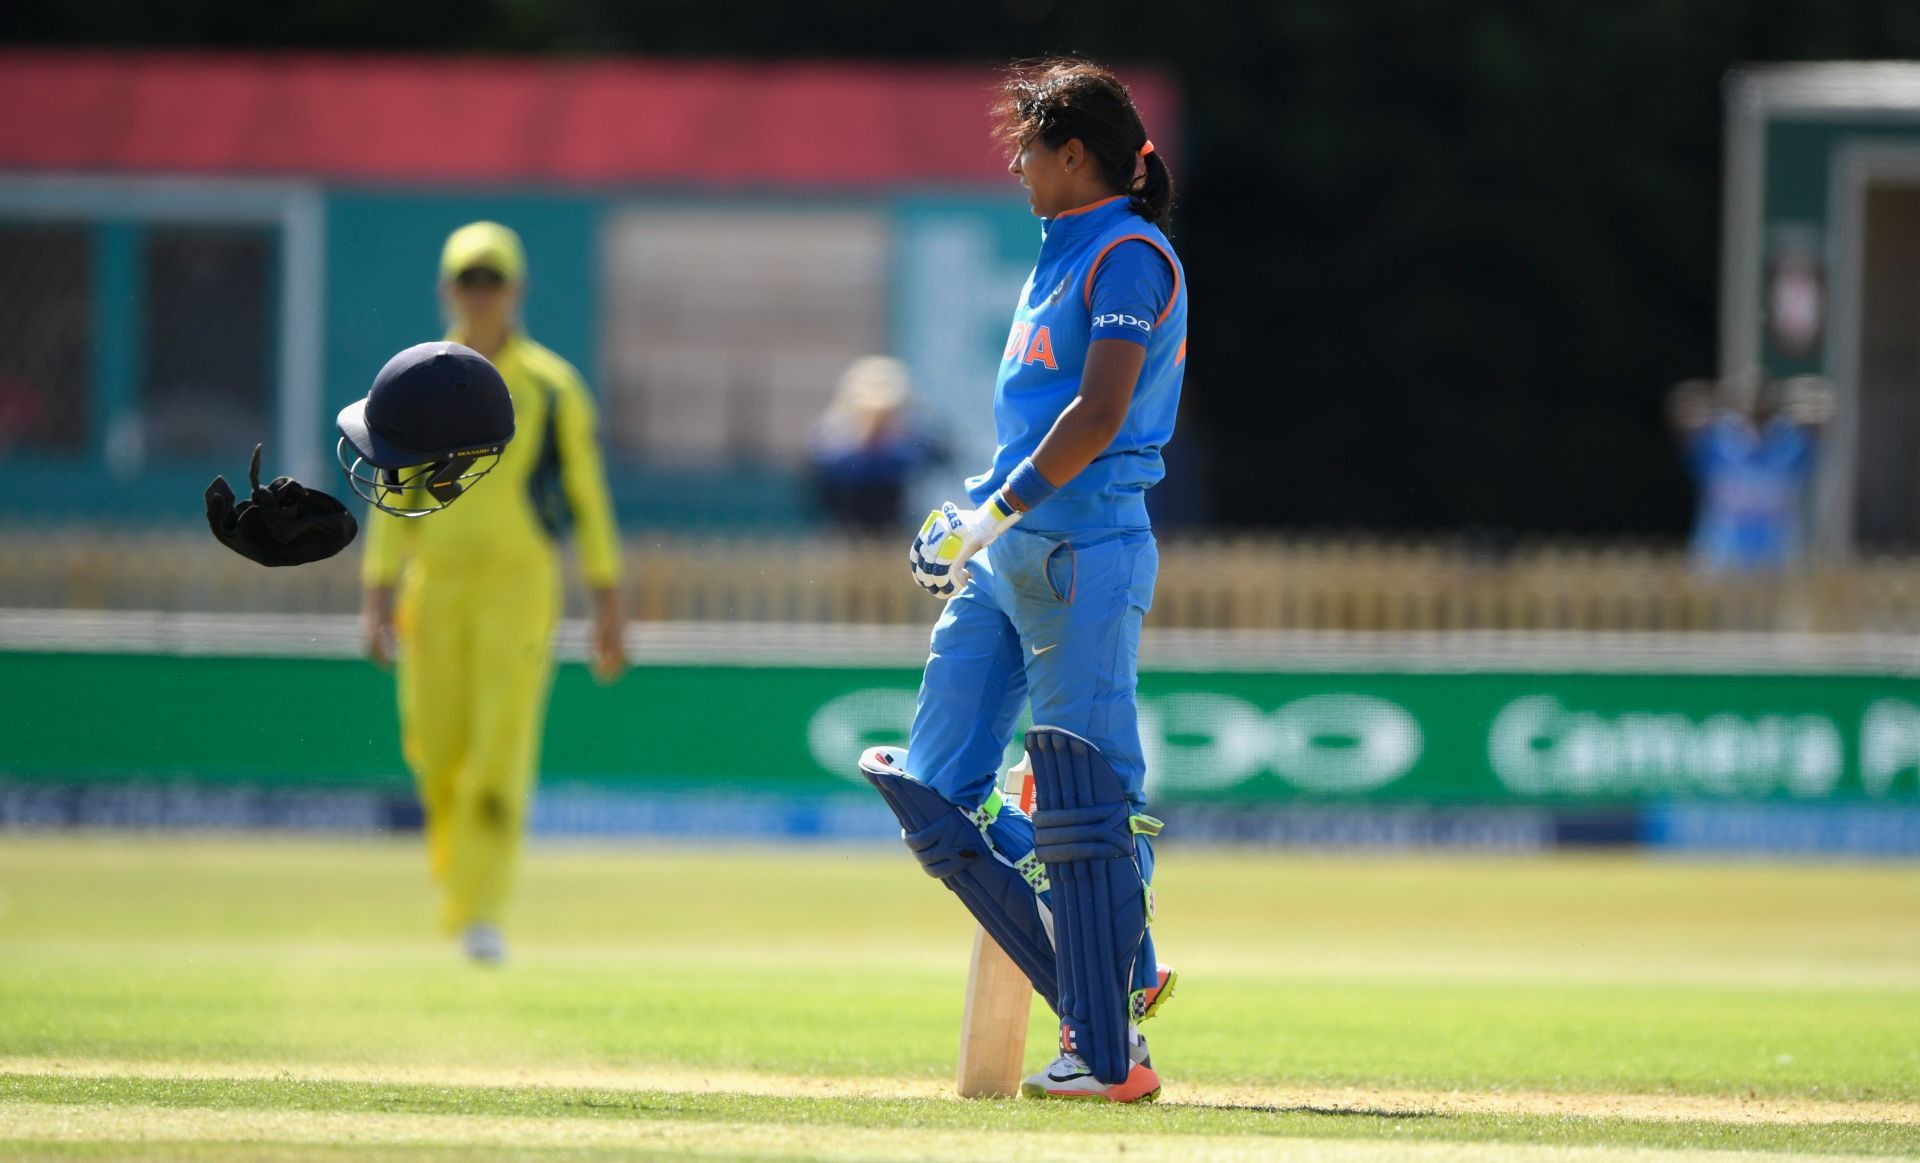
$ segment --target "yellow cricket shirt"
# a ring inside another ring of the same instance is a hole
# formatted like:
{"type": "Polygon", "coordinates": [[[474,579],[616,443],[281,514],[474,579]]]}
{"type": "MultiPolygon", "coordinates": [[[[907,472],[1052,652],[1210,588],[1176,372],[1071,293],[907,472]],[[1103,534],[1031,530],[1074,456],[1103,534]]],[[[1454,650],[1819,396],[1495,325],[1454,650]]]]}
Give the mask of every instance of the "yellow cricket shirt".
{"type": "Polygon", "coordinates": [[[361,574],[364,585],[394,585],[407,558],[415,559],[430,577],[446,570],[483,570],[554,552],[554,538],[541,518],[540,490],[558,488],[572,514],[572,534],[583,579],[594,588],[618,585],[621,568],[617,534],[597,436],[597,409],[577,371],[558,355],[517,332],[492,359],[509,389],[515,410],[515,434],[494,470],[443,511],[417,518],[402,518],[374,509],[367,514],[361,574]]]}

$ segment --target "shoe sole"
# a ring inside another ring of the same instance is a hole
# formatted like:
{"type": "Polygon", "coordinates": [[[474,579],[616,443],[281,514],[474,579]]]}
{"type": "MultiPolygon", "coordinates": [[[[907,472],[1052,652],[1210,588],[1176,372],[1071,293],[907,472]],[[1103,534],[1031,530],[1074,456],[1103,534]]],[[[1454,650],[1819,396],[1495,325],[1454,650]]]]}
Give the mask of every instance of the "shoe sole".
{"type": "Polygon", "coordinates": [[[1157,1087],[1132,1099],[1115,1099],[1104,1093],[1056,1093],[1032,1084],[1023,1084],[1021,1090],[1022,1098],[1067,1101],[1102,1101],[1123,1105],[1134,1103],[1155,1103],[1162,1093],[1161,1088],[1157,1087]]]}
{"type": "Polygon", "coordinates": [[[1127,1083],[1118,1084],[1097,1092],[1078,1091],[1064,1092],[1052,1091],[1041,1085],[1025,1081],[1021,1085],[1020,1092],[1023,1098],[1074,1101],[1103,1101],[1121,1104],[1156,1101],[1163,1091],[1157,1076],[1150,1074],[1152,1085],[1150,1089],[1138,1094],[1125,1097],[1116,1097],[1115,1092],[1124,1093],[1127,1083]]]}

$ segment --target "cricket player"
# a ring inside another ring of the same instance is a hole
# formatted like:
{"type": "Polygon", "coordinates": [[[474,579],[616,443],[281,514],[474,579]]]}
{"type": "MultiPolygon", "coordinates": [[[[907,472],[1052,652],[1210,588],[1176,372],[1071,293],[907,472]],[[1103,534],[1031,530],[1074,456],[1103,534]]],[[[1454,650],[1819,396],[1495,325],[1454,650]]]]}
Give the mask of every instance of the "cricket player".
{"type": "Polygon", "coordinates": [[[561,573],[555,543],[572,526],[580,568],[593,597],[592,665],[597,679],[610,682],[622,669],[624,620],[617,535],[597,441],[595,404],[574,367],[527,336],[518,319],[527,265],[519,236],[503,225],[479,221],[453,232],[443,247],[439,288],[452,324],[448,338],[484,355],[498,370],[511,394],[515,431],[487,482],[429,519],[407,519],[376,510],[369,513],[362,570],[364,626],[369,654],[381,666],[396,665],[403,750],[423,805],[431,875],[441,891],[440,921],[476,962],[497,963],[504,955],[500,916],[513,877],[538,758],[552,673],[551,640],[561,606],[561,573]]]}
{"type": "Polygon", "coordinates": [[[1145,814],[1144,761],[1137,720],[1136,678],[1141,625],[1152,599],[1158,560],[1143,494],[1164,475],[1160,449],[1172,436],[1186,356],[1187,298],[1181,266],[1165,234],[1173,183],[1124,87],[1104,67],[1056,59],[1011,72],[996,110],[1033,212],[1043,220],[1040,254],[1016,308],[997,378],[994,413],[998,447],[990,470],[967,481],[969,509],[949,503],[928,518],[908,555],[916,581],[949,601],[936,624],[907,750],[873,748],[861,768],[901,818],[908,845],[927,870],[954,890],[1060,1015],[1060,1057],[1021,1085],[1025,1096],[1132,1101],[1156,1098],[1161,1086],[1137,1027],[1170,991],[1171,974],[1157,966],[1150,937],[1153,818],[1145,814]],[[1022,703],[1030,703],[1035,727],[1025,739],[1037,800],[1032,819],[1000,800],[995,777],[1022,703]]]}
{"type": "Polygon", "coordinates": [[[1773,384],[1764,384],[1757,372],[1729,377],[1716,387],[1693,381],[1677,386],[1670,402],[1671,419],[1682,439],[1699,494],[1692,548],[1695,563],[1705,571],[1778,572],[1793,567],[1802,553],[1804,495],[1813,472],[1821,429],[1833,413],[1831,387],[1810,376],[1773,384]]]}

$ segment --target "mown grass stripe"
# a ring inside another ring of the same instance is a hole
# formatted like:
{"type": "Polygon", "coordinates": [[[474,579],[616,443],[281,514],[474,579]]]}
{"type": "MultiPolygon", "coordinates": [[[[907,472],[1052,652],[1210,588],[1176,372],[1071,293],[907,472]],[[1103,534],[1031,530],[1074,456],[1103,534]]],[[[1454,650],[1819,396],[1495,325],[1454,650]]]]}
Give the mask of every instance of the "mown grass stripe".
{"type": "MultiPolygon", "coordinates": [[[[413,1063],[402,1066],[368,1063],[285,1062],[11,1057],[0,1055],[0,1073],[65,1077],[247,1081],[259,1079],[380,1084],[592,1090],[726,1093],[780,1097],[957,1099],[949,1079],[783,1073],[776,1071],[715,1070],[695,1065],[561,1066],[413,1063]]],[[[1616,1092],[1576,1089],[1541,1091],[1504,1087],[1488,1090],[1433,1090],[1295,1085],[1217,1085],[1175,1081],[1161,1101],[1162,1106],[1315,1108],[1345,1111],[1371,1109],[1456,1114],[1519,1114],[1676,1121],[1790,1123],[1861,1122],[1920,1125],[1920,1102],[1816,1099],[1754,1095],[1616,1092]]]]}
{"type": "Polygon", "coordinates": [[[1735,1150],[1892,1156],[1920,1149],[1920,1130],[1910,1125],[1839,1123],[1778,1125],[1507,1114],[1436,1114],[1420,1112],[1170,1106],[1119,1108],[1021,1102],[967,1103],[918,1099],[862,1099],[525,1087],[519,1088],[347,1083],[298,1080],[181,1080],[26,1076],[0,1075],[0,1102],[9,1113],[49,1106],[107,1110],[132,1107],[163,1111],[328,1117],[411,1115],[474,1119],[542,1119],[584,1124],[716,1123],[789,1128],[835,1127],[850,1131],[911,1130],[927,1142],[939,1142],[940,1133],[1028,1135],[1115,1134],[1159,1144],[1164,1137],[1239,1137],[1643,1148],[1669,1150],[1735,1150]]]}
{"type": "MultiPolygon", "coordinates": [[[[1034,1163],[1079,1163],[1134,1151],[1168,1163],[1251,1163],[1280,1157],[1343,1163],[1385,1159],[1413,1163],[1599,1163],[1614,1156],[1614,1149],[1570,1144],[1437,1141],[1364,1142],[1305,1136],[1285,1143],[1210,1134],[1161,1135],[1146,1144],[1138,1133],[1051,1132],[1043,1135],[1003,1131],[941,1137],[912,1126],[853,1127],[695,1119],[638,1123],[556,1117],[259,1109],[192,1109],[130,1105],[0,1104],[0,1136],[45,1142],[185,1143],[299,1146],[348,1143],[371,1146],[621,1149],[646,1155],[699,1159],[831,1160],[837,1163],[887,1163],[908,1157],[933,1163],[971,1163],[982,1158],[1017,1158],[1034,1163]]],[[[1635,1153],[1636,1163],[1711,1163],[1719,1153],[1710,1147],[1675,1147],[1635,1153]]]]}

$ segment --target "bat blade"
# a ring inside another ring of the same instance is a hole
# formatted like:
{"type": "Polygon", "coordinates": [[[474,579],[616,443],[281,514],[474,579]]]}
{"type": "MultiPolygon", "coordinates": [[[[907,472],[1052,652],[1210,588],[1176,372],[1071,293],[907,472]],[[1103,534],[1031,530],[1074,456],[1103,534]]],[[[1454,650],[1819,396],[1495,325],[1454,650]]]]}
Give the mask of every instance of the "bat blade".
{"type": "MultiPolygon", "coordinates": [[[[1033,993],[1029,979],[984,929],[976,926],[963,1009],[956,1091],[964,1098],[1016,1096],[1021,1081],[1033,993]]],[[[1023,759],[1009,774],[1006,798],[1030,814],[1034,807],[1030,763],[1023,759]]]]}
{"type": "Polygon", "coordinates": [[[956,1089],[963,1098],[1016,1096],[1021,1080],[1033,991],[1027,977],[984,929],[976,928],[963,1013],[956,1089]]]}

